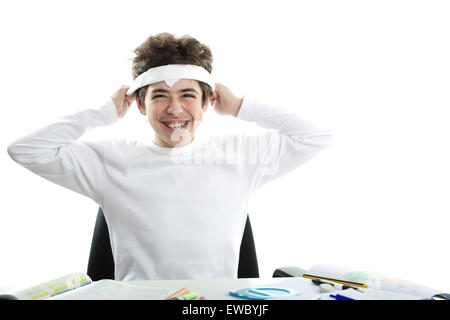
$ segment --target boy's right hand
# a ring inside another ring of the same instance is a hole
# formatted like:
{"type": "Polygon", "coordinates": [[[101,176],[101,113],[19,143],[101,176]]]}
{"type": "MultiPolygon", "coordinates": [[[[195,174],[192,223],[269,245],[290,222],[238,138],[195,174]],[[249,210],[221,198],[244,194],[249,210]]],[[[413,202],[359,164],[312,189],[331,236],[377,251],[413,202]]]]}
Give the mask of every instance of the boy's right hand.
{"type": "Polygon", "coordinates": [[[133,101],[135,100],[135,94],[134,92],[131,96],[127,96],[127,92],[130,87],[128,86],[122,85],[111,97],[115,105],[118,117],[121,118],[126,114],[133,101]]]}

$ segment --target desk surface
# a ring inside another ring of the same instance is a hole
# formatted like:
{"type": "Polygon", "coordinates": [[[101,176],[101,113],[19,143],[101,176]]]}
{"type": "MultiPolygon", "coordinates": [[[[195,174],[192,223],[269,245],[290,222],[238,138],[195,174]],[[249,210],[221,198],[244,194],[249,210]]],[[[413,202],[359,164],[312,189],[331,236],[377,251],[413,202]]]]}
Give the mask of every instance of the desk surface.
{"type": "MultiPolygon", "coordinates": [[[[202,296],[209,300],[234,300],[239,299],[229,295],[229,291],[232,290],[255,287],[272,287],[290,289],[296,290],[300,295],[289,297],[283,297],[283,299],[292,299],[305,300],[316,299],[320,296],[320,300],[331,300],[330,293],[320,293],[320,288],[310,280],[305,278],[289,277],[284,278],[227,279],[180,280],[147,280],[125,281],[103,280],[94,282],[88,285],[61,294],[50,298],[56,300],[161,300],[183,288],[202,296]]],[[[333,294],[340,293],[358,300],[414,300],[434,296],[438,291],[434,289],[425,288],[427,292],[423,291],[420,295],[412,294],[415,290],[415,288],[401,292],[397,292],[368,288],[361,288],[357,291],[351,289],[343,290],[336,287],[337,291],[333,291],[333,294]]]]}
{"type": "Polygon", "coordinates": [[[210,300],[233,300],[237,299],[228,294],[229,290],[233,290],[251,287],[280,287],[293,289],[303,293],[302,298],[307,299],[313,295],[318,293],[319,289],[309,280],[302,278],[258,278],[254,279],[216,279],[194,280],[141,280],[122,282],[124,281],[103,280],[94,282],[91,284],[59,295],[51,298],[57,300],[92,300],[90,299],[105,300],[123,299],[144,300],[152,299],[161,300],[182,288],[186,288],[191,291],[210,300]]]}

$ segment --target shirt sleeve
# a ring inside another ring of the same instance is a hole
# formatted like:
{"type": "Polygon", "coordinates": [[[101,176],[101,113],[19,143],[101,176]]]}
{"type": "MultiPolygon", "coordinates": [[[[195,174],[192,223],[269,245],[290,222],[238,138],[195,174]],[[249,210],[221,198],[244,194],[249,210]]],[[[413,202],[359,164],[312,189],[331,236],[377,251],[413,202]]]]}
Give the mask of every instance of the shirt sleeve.
{"type": "Polygon", "coordinates": [[[244,97],[242,105],[237,116],[239,119],[255,123],[265,129],[269,129],[267,133],[251,137],[254,141],[251,144],[247,143],[247,147],[252,146],[250,151],[257,160],[253,170],[250,176],[251,182],[251,191],[254,191],[264,184],[280,177],[295,169],[314,157],[331,143],[331,130],[327,129],[322,129],[313,123],[294,112],[288,109],[259,102],[251,98],[244,97]]]}
{"type": "Polygon", "coordinates": [[[15,141],[8,146],[7,150],[12,159],[30,171],[52,182],[86,196],[101,204],[102,200],[101,188],[104,172],[102,143],[77,141],[82,135],[92,128],[109,125],[118,120],[117,113],[113,102],[110,98],[103,106],[93,109],[89,109],[64,117],[49,125],[35,131],[15,141]]]}

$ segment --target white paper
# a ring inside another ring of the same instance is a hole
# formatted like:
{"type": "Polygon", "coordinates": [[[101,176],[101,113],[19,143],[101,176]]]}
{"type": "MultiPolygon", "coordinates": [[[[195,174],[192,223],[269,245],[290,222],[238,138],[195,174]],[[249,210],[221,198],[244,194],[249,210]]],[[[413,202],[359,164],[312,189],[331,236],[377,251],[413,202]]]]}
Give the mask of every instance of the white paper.
{"type": "Polygon", "coordinates": [[[79,288],[75,290],[61,294],[50,299],[61,300],[161,300],[173,293],[174,291],[168,288],[154,287],[148,285],[124,281],[104,280],[100,280],[84,287],[79,288]]]}

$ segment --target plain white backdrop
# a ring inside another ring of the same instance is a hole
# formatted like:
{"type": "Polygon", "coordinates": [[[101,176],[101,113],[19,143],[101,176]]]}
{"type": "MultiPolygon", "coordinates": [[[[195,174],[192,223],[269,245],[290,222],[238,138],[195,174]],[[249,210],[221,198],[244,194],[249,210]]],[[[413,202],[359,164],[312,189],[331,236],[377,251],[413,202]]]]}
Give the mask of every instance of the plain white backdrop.
{"type": "MultiPolygon", "coordinates": [[[[120,86],[132,82],[130,67],[134,49],[150,35],[169,31],[178,36],[188,34],[209,45],[214,55],[213,75],[238,95],[250,95],[263,101],[287,107],[323,125],[334,129],[333,145],[314,159],[290,174],[259,189],[250,200],[250,212],[257,248],[261,277],[270,277],[275,267],[291,265],[307,268],[319,263],[329,263],[382,273],[448,291],[450,287],[450,257],[448,253],[450,170],[450,91],[450,4],[445,1],[258,1],[17,1],[1,2],[0,9],[1,56],[0,62],[1,106],[0,164],[1,168],[0,235],[0,292],[31,285],[73,272],[86,270],[97,206],[93,201],[32,174],[9,158],[6,148],[12,141],[62,116],[103,104],[120,86]]],[[[100,139],[123,137],[152,140],[153,131],[134,105],[125,118],[110,127],[92,131],[83,138],[100,139]]],[[[198,133],[204,135],[238,132],[263,132],[256,125],[216,114],[210,107],[198,133]]]]}

